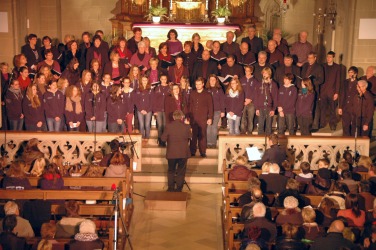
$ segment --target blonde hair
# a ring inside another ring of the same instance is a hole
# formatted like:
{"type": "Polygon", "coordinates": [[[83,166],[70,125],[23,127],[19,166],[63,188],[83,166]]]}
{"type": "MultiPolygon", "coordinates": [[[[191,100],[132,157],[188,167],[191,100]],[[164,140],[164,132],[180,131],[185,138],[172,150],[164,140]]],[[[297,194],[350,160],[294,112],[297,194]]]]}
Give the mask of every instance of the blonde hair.
{"type": "Polygon", "coordinates": [[[316,218],[316,214],[313,208],[309,207],[304,207],[302,211],[302,215],[304,223],[311,223],[315,222],[316,218]]]}
{"type": "Polygon", "coordinates": [[[40,177],[44,171],[44,170],[46,166],[46,162],[45,158],[39,158],[37,159],[36,159],[33,165],[33,167],[31,171],[31,175],[33,176],[40,177]]]}
{"type": "Polygon", "coordinates": [[[273,164],[269,162],[265,162],[264,164],[263,162],[262,168],[262,172],[265,173],[269,173],[270,172],[270,168],[272,165],[273,164]]]}
{"type": "Polygon", "coordinates": [[[248,162],[248,158],[247,157],[242,155],[243,156],[238,156],[236,160],[235,159],[235,164],[238,165],[244,165],[248,162]]]}
{"type": "Polygon", "coordinates": [[[364,155],[360,156],[357,166],[362,166],[368,169],[370,169],[370,168],[372,165],[372,161],[370,157],[366,156],[362,156],[364,155]]]}
{"type": "Polygon", "coordinates": [[[13,201],[9,201],[4,205],[4,209],[5,215],[9,215],[16,214],[19,210],[18,205],[13,201]]]}
{"type": "Polygon", "coordinates": [[[32,84],[28,86],[26,91],[26,95],[30,101],[33,108],[37,108],[41,106],[41,104],[40,100],[38,96],[38,94],[37,93],[34,97],[32,91],[34,90],[32,90],[34,86],[37,90],[38,89],[36,85],[34,84],[32,84]]]}

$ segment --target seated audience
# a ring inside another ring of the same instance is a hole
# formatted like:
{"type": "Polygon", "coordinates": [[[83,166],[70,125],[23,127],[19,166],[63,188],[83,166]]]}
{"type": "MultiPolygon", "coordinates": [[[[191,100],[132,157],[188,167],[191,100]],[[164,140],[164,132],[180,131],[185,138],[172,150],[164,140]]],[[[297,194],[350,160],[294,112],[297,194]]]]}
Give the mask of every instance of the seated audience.
{"type": "Polygon", "coordinates": [[[345,185],[345,184],[339,182],[335,182],[332,186],[330,190],[323,198],[323,199],[328,198],[332,199],[336,204],[336,208],[337,207],[340,209],[345,209],[345,202],[346,194],[345,190],[348,188],[345,185]]]}
{"type": "Polygon", "coordinates": [[[359,203],[359,208],[362,210],[367,211],[372,209],[373,207],[373,203],[375,199],[375,195],[374,197],[370,192],[370,186],[369,181],[365,180],[364,180],[360,182],[359,187],[359,197],[358,195],[359,203]]]}
{"type": "Polygon", "coordinates": [[[277,230],[276,225],[266,218],[267,209],[265,205],[261,202],[257,202],[253,205],[252,209],[253,219],[251,220],[246,221],[244,225],[244,231],[246,232],[250,230],[251,228],[256,227],[260,228],[261,232],[260,238],[261,238],[267,242],[273,242],[276,238],[277,234],[277,230]]]}
{"type": "Polygon", "coordinates": [[[303,220],[301,211],[298,207],[298,201],[295,197],[291,196],[289,196],[284,199],[284,210],[281,211],[276,218],[276,224],[280,226],[287,223],[291,223],[291,224],[299,226],[303,224],[303,220]]]}
{"type": "Polygon", "coordinates": [[[260,189],[261,182],[260,181],[257,177],[252,177],[248,179],[248,187],[249,185],[248,191],[243,194],[238,198],[238,202],[240,207],[244,206],[244,205],[249,203],[252,202],[252,191],[257,188],[258,189],[260,189]]]}
{"type": "Polygon", "coordinates": [[[296,174],[293,171],[293,166],[294,168],[293,164],[291,164],[288,160],[284,160],[282,163],[282,168],[281,166],[282,171],[286,177],[291,178],[295,178],[296,174]]]}
{"type": "Polygon", "coordinates": [[[254,171],[249,169],[244,165],[246,165],[248,161],[247,157],[243,156],[239,156],[236,160],[234,165],[232,166],[230,171],[228,172],[228,176],[229,180],[247,181],[250,177],[257,177],[257,173],[254,171]]]}
{"type": "Polygon", "coordinates": [[[346,150],[347,151],[344,151],[343,155],[343,159],[349,164],[350,170],[351,171],[353,172],[354,166],[355,162],[354,164],[354,159],[350,151],[346,150]]]}
{"type": "Polygon", "coordinates": [[[370,157],[366,156],[360,156],[359,160],[358,161],[357,165],[353,170],[354,173],[361,172],[368,172],[370,168],[372,165],[372,161],[370,157]]]}
{"type": "Polygon", "coordinates": [[[337,217],[341,216],[348,219],[349,226],[362,227],[364,226],[365,220],[365,212],[359,209],[358,194],[355,194],[351,193],[346,196],[345,203],[345,207],[347,208],[343,210],[339,210],[337,214],[337,217]]]}
{"type": "MultiPolygon", "coordinates": [[[[241,215],[240,216],[240,220],[244,222],[247,221],[253,220],[254,216],[253,215],[253,210],[252,212],[253,207],[256,203],[260,202],[266,205],[267,207],[268,203],[267,197],[264,198],[264,197],[260,188],[259,187],[255,187],[252,189],[251,196],[251,201],[243,206],[242,207],[241,215]]],[[[270,220],[272,219],[272,216],[271,211],[269,207],[265,208],[267,209],[266,218],[270,220]]]]}
{"type": "Polygon", "coordinates": [[[363,237],[366,238],[371,236],[372,232],[373,229],[371,228],[375,227],[376,223],[376,200],[374,200],[373,205],[373,209],[366,212],[366,218],[365,222],[364,227],[363,237]]]}
{"type": "Polygon", "coordinates": [[[32,165],[32,168],[30,172],[30,175],[34,177],[40,177],[43,173],[44,170],[46,166],[46,159],[43,157],[36,159],[32,165]]]}
{"type": "Polygon", "coordinates": [[[42,239],[33,245],[31,249],[34,250],[64,250],[64,244],[60,243],[53,238],[55,238],[56,230],[56,225],[51,223],[43,223],[41,227],[41,237],[42,239]]]}
{"type": "Polygon", "coordinates": [[[113,156],[110,161],[110,165],[109,166],[106,170],[104,177],[125,177],[128,166],[125,164],[125,160],[123,156],[120,152],[116,152],[113,156]]]}
{"type": "Polygon", "coordinates": [[[309,204],[309,200],[303,196],[299,193],[299,183],[297,180],[293,179],[288,179],[286,186],[286,189],[282,191],[276,199],[274,205],[276,207],[282,207],[282,204],[284,204],[284,199],[289,196],[295,197],[298,200],[299,204],[298,208],[302,208],[309,204]]]}
{"type": "Polygon", "coordinates": [[[249,249],[248,247],[249,245],[253,245],[257,247],[256,249],[268,250],[269,248],[267,242],[262,238],[261,237],[261,229],[255,226],[248,229],[248,230],[242,235],[246,237],[241,242],[240,250],[249,249]]]}
{"type": "Polygon", "coordinates": [[[25,162],[21,161],[16,161],[11,163],[10,168],[7,170],[6,175],[3,179],[2,183],[2,187],[5,188],[16,188],[21,187],[21,189],[31,189],[31,185],[24,171],[25,167],[25,162]]]}
{"type": "Polygon", "coordinates": [[[280,175],[280,168],[278,164],[274,163],[270,166],[269,174],[265,175],[263,174],[259,176],[260,182],[261,180],[261,185],[263,192],[264,193],[268,193],[279,194],[285,189],[288,178],[282,175],[280,175]]]}
{"type": "Polygon", "coordinates": [[[59,221],[57,222],[56,227],[56,238],[72,238],[75,234],[79,232],[79,226],[82,221],[84,221],[84,218],[79,217],[78,213],[79,209],[79,205],[77,201],[67,201],[65,205],[66,213],[66,217],[64,217],[59,221]]]}
{"type": "Polygon", "coordinates": [[[17,220],[16,215],[8,215],[4,218],[3,223],[3,230],[4,230],[0,235],[0,247],[1,245],[4,250],[21,250],[26,249],[26,239],[22,237],[19,237],[15,234],[14,229],[15,228],[17,224],[17,220]]]}
{"type": "Polygon", "coordinates": [[[331,223],[328,232],[329,233],[325,236],[317,238],[311,246],[310,250],[336,249],[354,249],[355,245],[350,241],[344,238],[343,234],[342,234],[345,228],[345,226],[343,222],[339,220],[336,220],[331,223]]]}
{"type": "Polygon", "coordinates": [[[371,234],[367,237],[365,237],[363,242],[363,246],[367,249],[373,250],[376,249],[376,225],[372,226],[371,230],[371,234]]]}
{"type": "Polygon", "coordinates": [[[370,168],[368,172],[368,180],[370,183],[370,193],[375,196],[376,196],[376,164],[373,164],[370,168]]]}
{"type": "Polygon", "coordinates": [[[335,170],[334,174],[333,172],[332,175],[333,179],[338,180],[343,180],[342,176],[342,172],[350,169],[348,163],[344,161],[340,161],[336,167],[335,170]]]}
{"type": "Polygon", "coordinates": [[[298,226],[291,223],[286,223],[282,225],[282,236],[277,238],[275,246],[275,250],[289,250],[293,249],[300,250],[308,249],[306,245],[299,239],[298,234],[299,229],[298,226]]]}
{"type": "Polygon", "coordinates": [[[69,244],[69,249],[72,250],[84,250],[99,249],[103,249],[104,245],[102,241],[101,241],[96,233],[96,226],[94,222],[90,220],[86,219],[86,220],[82,221],[79,227],[79,233],[75,234],[74,239],[75,240],[70,241],[69,244]]]}
{"type": "Polygon", "coordinates": [[[350,193],[358,193],[358,181],[354,181],[352,177],[352,172],[351,174],[350,170],[346,170],[341,173],[342,180],[340,182],[347,186],[348,189],[350,193]]]}
{"type": "Polygon", "coordinates": [[[317,218],[316,219],[319,225],[327,229],[336,217],[337,211],[339,209],[338,205],[333,199],[327,198],[323,198],[316,211],[317,218]]]}
{"type": "Polygon", "coordinates": [[[310,184],[314,176],[311,171],[310,168],[311,167],[309,163],[307,162],[302,162],[300,165],[300,167],[301,173],[295,176],[295,178],[300,184],[300,185],[299,189],[301,193],[305,193],[307,185],[310,184]]]}
{"type": "Polygon", "coordinates": [[[308,186],[306,192],[306,194],[315,195],[323,195],[327,193],[330,189],[332,183],[331,182],[331,171],[326,168],[319,168],[319,169],[316,176],[308,186]]]}
{"type": "MultiPolygon", "coordinates": [[[[19,237],[27,237],[25,238],[35,237],[34,232],[31,226],[29,221],[21,217],[19,211],[18,205],[14,202],[12,201],[8,201],[4,206],[4,211],[6,216],[9,215],[14,215],[16,216],[17,224],[13,230],[13,234],[14,233],[19,237]]],[[[0,226],[0,232],[4,231],[2,226],[3,224],[1,221],[0,226]]]]}
{"type": "Polygon", "coordinates": [[[316,214],[314,209],[310,207],[304,207],[302,211],[303,223],[302,227],[304,231],[304,237],[302,238],[313,241],[320,236],[324,235],[324,233],[323,228],[320,228],[316,222],[316,214]]]}
{"type": "Polygon", "coordinates": [[[42,178],[40,181],[40,188],[43,189],[47,189],[51,190],[55,189],[59,190],[64,188],[64,181],[62,177],[58,167],[55,163],[50,163],[52,164],[47,165],[43,172],[42,178]]]}
{"type": "Polygon", "coordinates": [[[270,146],[264,153],[261,160],[258,161],[256,165],[261,167],[264,162],[269,162],[278,164],[280,166],[285,159],[286,161],[286,153],[285,149],[281,148],[278,143],[278,135],[276,134],[270,134],[268,142],[270,146]]]}
{"type": "MultiPolygon", "coordinates": [[[[106,167],[110,165],[110,162],[115,153],[120,152],[120,144],[118,140],[115,139],[110,142],[111,153],[105,155],[101,161],[99,165],[103,167],[106,167]]],[[[130,166],[130,159],[128,155],[124,154],[123,155],[123,156],[125,160],[125,165],[130,166]]]]}
{"type": "MultiPolygon", "coordinates": [[[[39,141],[37,138],[31,138],[26,145],[25,149],[22,155],[22,160],[24,161],[28,168],[30,168],[35,160],[39,158],[44,157],[44,154],[38,149],[39,141]]],[[[25,169],[25,171],[29,171],[29,169],[25,169]]]]}

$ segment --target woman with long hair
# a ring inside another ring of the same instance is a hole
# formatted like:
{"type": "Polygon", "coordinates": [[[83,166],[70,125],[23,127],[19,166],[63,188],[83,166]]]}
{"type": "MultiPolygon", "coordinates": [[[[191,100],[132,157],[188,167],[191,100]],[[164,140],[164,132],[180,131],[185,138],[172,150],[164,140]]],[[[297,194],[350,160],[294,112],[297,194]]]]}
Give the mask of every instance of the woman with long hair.
{"type": "Polygon", "coordinates": [[[2,184],[2,188],[6,188],[12,186],[17,187],[21,187],[24,189],[31,189],[31,185],[26,175],[25,170],[26,165],[24,161],[19,160],[11,163],[10,168],[7,170],[6,175],[3,179],[2,184]]]}
{"type": "Polygon", "coordinates": [[[180,85],[181,93],[186,103],[188,104],[189,97],[191,93],[192,89],[189,82],[189,77],[184,75],[183,75],[180,80],[180,85]]]}
{"type": "Polygon", "coordinates": [[[345,205],[346,209],[340,210],[338,211],[337,216],[338,217],[342,216],[348,219],[349,226],[359,227],[363,227],[365,222],[365,211],[361,210],[359,207],[359,199],[358,194],[350,193],[346,195],[345,201],[345,205]]]}
{"type": "Polygon", "coordinates": [[[79,62],[77,58],[73,58],[69,63],[63,72],[60,78],[64,78],[68,80],[70,86],[71,85],[76,85],[79,81],[80,77],[79,62]]]}
{"type": "Polygon", "coordinates": [[[126,129],[128,132],[129,133],[133,133],[132,122],[134,115],[134,96],[135,92],[133,88],[130,87],[130,80],[128,77],[124,77],[122,82],[123,90],[123,99],[125,103],[126,111],[126,115],[125,120],[126,124],[126,129]]]}
{"type": "Polygon", "coordinates": [[[177,110],[181,110],[185,115],[187,112],[187,103],[181,92],[180,86],[176,84],[175,84],[171,86],[171,90],[169,95],[165,98],[164,105],[165,114],[166,118],[167,124],[172,122],[174,121],[173,116],[174,111],[177,110]]]}
{"type": "Polygon", "coordinates": [[[229,134],[232,135],[239,135],[240,133],[240,122],[242,115],[242,113],[244,106],[245,95],[240,82],[238,79],[233,79],[230,83],[226,90],[225,103],[229,127],[229,134]]]}
{"type": "Polygon", "coordinates": [[[175,57],[175,64],[174,66],[170,66],[168,70],[169,81],[175,83],[180,84],[181,78],[183,75],[189,77],[189,72],[187,67],[183,65],[183,57],[179,55],[175,57]]]}
{"type": "Polygon", "coordinates": [[[87,127],[89,132],[96,132],[100,133],[105,132],[106,128],[105,116],[106,108],[106,97],[104,93],[100,91],[100,85],[95,81],[92,85],[91,92],[88,93],[85,98],[85,105],[86,121],[87,127]]]}
{"type": "Polygon", "coordinates": [[[25,117],[25,122],[26,130],[31,131],[45,131],[46,129],[46,124],[44,114],[44,109],[43,105],[42,96],[38,94],[36,85],[29,85],[26,92],[22,105],[23,109],[23,113],[25,117]]]}
{"type": "Polygon", "coordinates": [[[68,129],[68,131],[80,131],[84,132],[85,128],[80,125],[84,123],[84,119],[83,100],[81,92],[79,88],[73,85],[68,87],[66,93],[65,112],[65,116],[66,122],[68,129]]]}
{"type": "Polygon", "coordinates": [[[162,142],[161,137],[164,131],[166,124],[166,117],[164,107],[165,101],[165,97],[169,94],[170,88],[167,81],[168,79],[166,75],[162,74],[160,77],[160,82],[161,84],[154,88],[154,92],[152,96],[152,110],[156,118],[158,133],[158,145],[162,147],[166,146],[165,142],[162,142]]]}
{"type": "Polygon", "coordinates": [[[69,83],[67,79],[63,77],[62,78],[61,76],[57,82],[57,89],[63,93],[65,95],[66,90],[69,85],[69,83]]]}
{"type": "Polygon", "coordinates": [[[32,249],[41,250],[51,250],[58,249],[61,243],[57,242],[54,238],[55,238],[56,230],[56,225],[51,223],[43,223],[41,227],[41,235],[42,239],[38,242],[37,242],[35,248],[33,245],[32,249]]]}
{"type": "Polygon", "coordinates": [[[204,49],[203,45],[200,42],[201,37],[200,36],[198,33],[194,33],[192,36],[192,51],[196,58],[200,58],[202,57],[202,53],[204,49]]]}
{"type": "Polygon", "coordinates": [[[110,95],[107,99],[107,106],[108,124],[108,128],[109,132],[114,133],[122,133],[124,130],[124,120],[126,116],[126,107],[125,102],[123,96],[122,90],[120,85],[113,85],[111,89],[110,95]]]}
{"type": "Polygon", "coordinates": [[[49,82],[54,78],[52,74],[49,66],[43,65],[45,66],[43,66],[39,69],[38,73],[44,74],[46,81],[47,84],[49,82]]]}
{"type": "MultiPolygon", "coordinates": [[[[139,68],[137,65],[133,65],[130,69],[129,75],[130,83],[131,83],[130,87],[136,91],[138,90],[140,85],[141,85],[141,72],[139,68]]],[[[139,123],[137,111],[137,107],[135,105],[134,114],[134,129],[137,134],[139,131],[139,123]]]]}
{"type": "Polygon", "coordinates": [[[82,96],[84,99],[86,95],[90,92],[92,85],[92,75],[90,71],[89,70],[85,70],[82,72],[82,76],[80,80],[77,84],[77,86],[80,90],[82,94],[82,96]]]}
{"type": "Polygon", "coordinates": [[[298,95],[296,103],[296,115],[299,127],[300,127],[301,135],[305,136],[310,135],[310,133],[312,122],[312,114],[315,96],[315,94],[313,86],[311,80],[308,78],[304,78],[301,83],[302,87],[299,92],[298,95]]]}
{"type": "Polygon", "coordinates": [[[174,62],[173,58],[169,52],[169,48],[167,43],[166,42],[162,42],[159,46],[158,61],[159,59],[159,69],[163,74],[168,75],[168,69],[174,62]]]}
{"type": "Polygon", "coordinates": [[[113,156],[110,161],[110,165],[109,166],[106,170],[104,177],[125,177],[127,168],[128,167],[125,162],[125,159],[122,153],[118,152],[116,152],[113,156]]]}
{"type": "Polygon", "coordinates": [[[206,88],[208,91],[212,96],[213,100],[214,114],[213,119],[213,123],[207,127],[207,142],[208,148],[215,148],[217,144],[218,124],[221,117],[224,117],[225,113],[225,103],[224,105],[225,96],[221,86],[218,79],[216,75],[212,74],[211,74],[206,84],[206,88]]]}
{"type": "Polygon", "coordinates": [[[98,59],[93,59],[90,64],[90,70],[92,74],[92,77],[93,81],[97,81],[97,82],[101,81],[103,73],[103,68],[101,66],[100,61],[99,63],[98,59]]]}
{"type": "Polygon", "coordinates": [[[132,56],[132,52],[127,48],[127,42],[125,38],[124,37],[120,37],[118,40],[118,44],[116,47],[116,51],[118,52],[120,60],[120,62],[124,65],[125,69],[125,74],[128,75],[129,73],[130,65],[129,67],[130,60],[132,56]]]}
{"type": "Polygon", "coordinates": [[[44,95],[45,91],[46,93],[47,86],[51,81],[46,82],[46,76],[42,73],[37,73],[35,78],[33,84],[37,86],[38,95],[39,94],[44,95]]]}
{"type": "Polygon", "coordinates": [[[14,67],[12,72],[13,74],[13,79],[17,79],[19,76],[20,68],[24,66],[27,67],[27,59],[25,55],[23,54],[18,54],[13,57],[13,61],[14,67]]]}
{"type": "Polygon", "coordinates": [[[51,190],[55,190],[55,189],[59,190],[64,188],[64,181],[59,170],[59,168],[57,164],[53,163],[46,165],[42,174],[42,178],[40,181],[40,185],[39,185],[41,189],[51,190]]]}
{"type": "Polygon", "coordinates": [[[104,68],[104,72],[105,74],[107,73],[111,75],[111,78],[114,82],[114,84],[120,84],[120,78],[126,76],[126,69],[124,63],[120,61],[120,57],[119,53],[115,50],[111,52],[110,57],[110,62],[106,64],[104,68]]]}
{"type": "Polygon", "coordinates": [[[62,130],[62,122],[64,114],[64,109],[65,97],[63,93],[57,88],[57,84],[56,80],[53,80],[49,85],[47,92],[43,95],[43,99],[45,107],[45,114],[47,122],[47,126],[49,131],[57,131],[57,132],[62,130]]]}
{"type": "Polygon", "coordinates": [[[149,140],[150,134],[150,130],[152,114],[152,103],[151,99],[153,94],[151,88],[151,86],[146,76],[141,77],[141,83],[138,90],[135,93],[135,105],[137,109],[138,120],[139,120],[140,132],[142,135],[143,141],[145,144],[149,140]]]}
{"type": "Polygon", "coordinates": [[[6,93],[5,99],[5,103],[9,125],[10,130],[19,131],[23,130],[24,116],[22,109],[22,104],[23,96],[22,91],[20,87],[19,81],[17,79],[13,79],[10,84],[10,86],[7,92],[6,93]]]}
{"type": "Polygon", "coordinates": [[[81,51],[79,50],[77,42],[74,40],[67,42],[68,51],[65,51],[64,64],[66,68],[67,66],[72,59],[75,58],[78,60],[82,59],[81,58],[81,51]]]}

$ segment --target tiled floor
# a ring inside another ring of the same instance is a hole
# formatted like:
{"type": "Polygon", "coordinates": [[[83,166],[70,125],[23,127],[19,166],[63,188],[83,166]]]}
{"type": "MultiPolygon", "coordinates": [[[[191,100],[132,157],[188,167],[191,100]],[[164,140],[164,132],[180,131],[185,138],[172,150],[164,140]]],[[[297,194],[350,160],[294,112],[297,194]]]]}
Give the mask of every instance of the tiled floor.
{"type": "MultiPolygon", "coordinates": [[[[223,244],[221,214],[221,207],[222,197],[220,184],[190,184],[191,192],[185,186],[183,191],[188,192],[189,196],[187,211],[166,211],[148,210],[144,209],[144,197],[134,196],[134,202],[135,208],[129,233],[130,233],[134,250],[164,250],[168,249],[191,250],[223,250],[223,244]]],[[[158,191],[166,189],[165,184],[161,183],[135,183],[134,188],[134,192],[145,195],[147,191],[158,191]]],[[[130,249],[128,245],[125,249],[130,249]]]]}

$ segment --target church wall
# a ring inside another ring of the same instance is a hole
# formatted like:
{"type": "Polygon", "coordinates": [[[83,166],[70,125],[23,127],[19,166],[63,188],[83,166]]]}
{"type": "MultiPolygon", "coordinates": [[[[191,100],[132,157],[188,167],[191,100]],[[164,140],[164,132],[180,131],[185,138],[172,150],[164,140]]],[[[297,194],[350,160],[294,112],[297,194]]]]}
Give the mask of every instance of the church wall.
{"type": "Polygon", "coordinates": [[[12,7],[12,0],[2,0],[0,6],[0,12],[7,12],[8,14],[8,32],[0,32],[0,62],[6,61],[12,68],[12,64],[11,64],[13,56],[15,51],[14,36],[13,32],[14,26],[12,20],[13,20],[12,7]]]}

